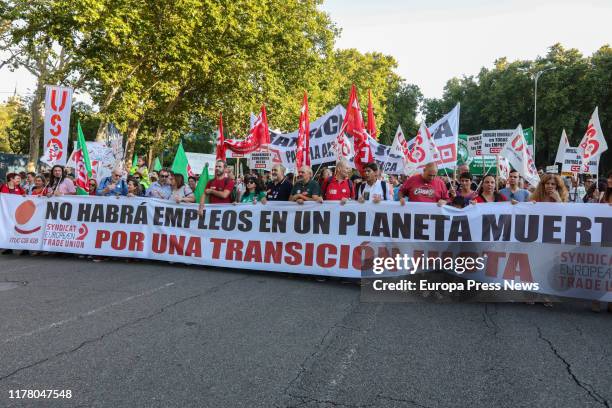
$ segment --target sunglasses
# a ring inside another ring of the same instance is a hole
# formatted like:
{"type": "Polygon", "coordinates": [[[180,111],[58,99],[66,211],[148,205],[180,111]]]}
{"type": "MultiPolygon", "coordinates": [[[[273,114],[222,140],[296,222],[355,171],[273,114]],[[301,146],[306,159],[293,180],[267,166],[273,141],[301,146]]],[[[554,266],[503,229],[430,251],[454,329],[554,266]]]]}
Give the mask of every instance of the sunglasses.
{"type": "Polygon", "coordinates": [[[169,176],[167,175],[160,175],[159,178],[166,178],[169,176]]]}

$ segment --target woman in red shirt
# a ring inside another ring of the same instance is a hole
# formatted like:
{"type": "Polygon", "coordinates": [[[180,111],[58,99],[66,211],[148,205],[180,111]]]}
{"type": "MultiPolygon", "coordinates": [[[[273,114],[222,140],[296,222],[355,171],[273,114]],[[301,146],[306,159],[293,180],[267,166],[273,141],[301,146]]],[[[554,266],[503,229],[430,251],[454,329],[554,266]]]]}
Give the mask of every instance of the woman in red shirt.
{"type": "Polygon", "coordinates": [[[495,191],[496,183],[495,176],[491,175],[485,175],[481,186],[475,199],[470,202],[474,204],[477,203],[504,202],[509,200],[502,194],[495,191]]]}
{"type": "Polygon", "coordinates": [[[7,180],[6,184],[5,184],[0,187],[0,193],[21,195],[25,196],[26,194],[24,190],[20,185],[21,180],[21,176],[16,173],[8,173],[7,176],[7,180]]]}

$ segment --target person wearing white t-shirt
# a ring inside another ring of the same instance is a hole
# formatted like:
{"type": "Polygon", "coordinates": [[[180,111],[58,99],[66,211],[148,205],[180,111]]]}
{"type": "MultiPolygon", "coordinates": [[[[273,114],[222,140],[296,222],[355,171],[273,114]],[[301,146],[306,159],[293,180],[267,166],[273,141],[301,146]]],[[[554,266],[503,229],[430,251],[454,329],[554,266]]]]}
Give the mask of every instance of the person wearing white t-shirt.
{"type": "Polygon", "coordinates": [[[362,203],[367,201],[370,202],[377,203],[381,201],[393,201],[393,192],[385,181],[381,181],[378,176],[378,166],[374,163],[369,163],[364,166],[365,181],[360,185],[357,196],[359,202],[362,203]]]}

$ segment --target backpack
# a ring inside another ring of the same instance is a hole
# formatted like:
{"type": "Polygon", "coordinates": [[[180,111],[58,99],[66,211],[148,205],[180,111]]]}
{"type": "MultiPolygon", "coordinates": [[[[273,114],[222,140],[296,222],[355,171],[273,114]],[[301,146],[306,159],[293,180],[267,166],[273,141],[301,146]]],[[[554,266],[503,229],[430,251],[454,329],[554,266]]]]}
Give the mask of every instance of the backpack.
{"type": "MultiPolygon", "coordinates": [[[[381,186],[383,194],[383,200],[386,201],[387,199],[387,184],[386,182],[381,180],[381,186]]],[[[364,183],[361,183],[358,190],[357,196],[358,198],[359,194],[362,194],[365,188],[366,182],[362,182],[364,183]]]]}
{"type": "MultiPolygon", "coordinates": [[[[333,181],[334,176],[332,176],[324,180],[324,181],[321,187],[322,195],[323,200],[327,199],[326,194],[327,194],[327,190],[331,181],[333,181]]],[[[355,192],[353,187],[353,183],[350,178],[347,178],[349,188],[351,197],[349,198],[354,198],[354,194],[355,192]]]]}

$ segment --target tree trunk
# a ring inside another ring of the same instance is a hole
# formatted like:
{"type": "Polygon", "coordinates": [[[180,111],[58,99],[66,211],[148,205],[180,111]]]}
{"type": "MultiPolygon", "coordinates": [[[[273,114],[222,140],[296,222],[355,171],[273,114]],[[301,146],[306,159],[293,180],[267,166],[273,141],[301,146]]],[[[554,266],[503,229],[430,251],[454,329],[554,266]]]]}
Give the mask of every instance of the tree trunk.
{"type": "MultiPolygon", "coordinates": [[[[154,138],[154,142],[151,146],[149,150],[148,159],[148,165],[151,169],[155,152],[155,147],[159,147],[161,143],[161,139],[164,132],[166,128],[161,124],[159,124],[156,129],[154,138]]],[[[186,91],[186,87],[182,87],[172,101],[170,101],[164,110],[163,114],[161,118],[162,123],[165,118],[170,114],[171,114],[184,95],[186,91]]]]}
{"type": "Polygon", "coordinates": [[[127,140],[125,154],[125,166],[128,171],[131,166],[132,159],[135,148],[135,143],[139,129],[145,118],[144,113],[139,119],[135,121],[131,121],[129,125],[127,131],[127,140]]]}
{"type": "MultiPolygon", "coordinates": [[[[100,108],[100,114],[106,111],[114,99],[114,98],[121,86],[117,85],[110,90],[100,108]]],[[[104,120],[101,120],[99,127],[96,134],[96,141],[104,143],[105,139],[105,132],[108,122],[104,120]]]]}
{"type": "Polygon", "coordinates": [[[29,140],[29,154],[28,171],[34,171],[37,167],[40,156],[40,141],[43,130],[43,112],[44,92],[45,88],[43,79],[39,76],[37,84],[36,92],[32,101],[30,108],[31,126],[29,140]]]}

